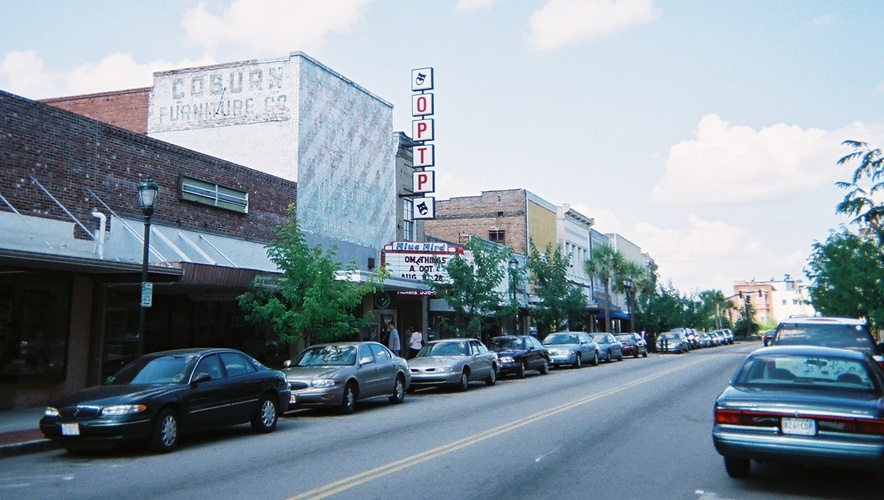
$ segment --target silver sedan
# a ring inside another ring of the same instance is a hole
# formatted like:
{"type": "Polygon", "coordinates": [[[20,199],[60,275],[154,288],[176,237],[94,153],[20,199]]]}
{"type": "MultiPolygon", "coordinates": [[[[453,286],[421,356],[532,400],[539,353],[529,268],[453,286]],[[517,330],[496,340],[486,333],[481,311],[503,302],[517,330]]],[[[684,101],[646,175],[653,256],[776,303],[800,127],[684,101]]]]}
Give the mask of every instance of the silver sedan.
{"type": "Polygon", "coordinates": [[[304,350],[293,360],[284,362],[284,371],[291,390],[291,398],[289,409],[317,406],[337,406],[341,413],[349,414],[354,412],[357,401],[386,395],[391,403],[401,404],[411,379],[406,360],[396,356],[384,346],[376,342],[340,342],[312,346],[304,350]]]}
{"type": "Polygon", "coordinates": [[[552,366],[569,365],[579,369],[587,361],[594,366],[599,365],[600,350],[599,346],[587,332],[568,331],[549,334],[542,342],[549,350],[552,366]]]}
{"type": "Polygon", "coordinates": [[[413,387],[419,385],[456,385],[460,391],[467,391],[470,381],[483,381],[490,386],[495,385],[499,368],[497,356],[494,352],[489,351],[486,346],[476,339],[445,339],[431,342],[425,345],[414,358],[408,361],[411,374],[413,387]]]}

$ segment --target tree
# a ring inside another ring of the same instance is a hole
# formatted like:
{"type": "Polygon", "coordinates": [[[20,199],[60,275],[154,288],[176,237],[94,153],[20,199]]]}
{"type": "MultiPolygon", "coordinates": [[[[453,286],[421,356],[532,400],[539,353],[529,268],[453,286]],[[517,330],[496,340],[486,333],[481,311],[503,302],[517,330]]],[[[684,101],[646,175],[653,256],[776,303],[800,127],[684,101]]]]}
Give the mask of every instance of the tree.
{"type": "Polygon", "coordinates": [[[478,238],[471,237],[466,245],[472,258],[462,255],[457,255],[446,263],[445,267],[450,280],[448,283],[426,281],[437,296],[444,299],[454,312],[454,319],[452,323],[446,318],[441,319],[443,324],[453,329],[457,336],[480,337],[483,326],[483,317],[491,316],[496,318],[511,317],[514,313],[511,307],[517,307],[512,304],[501,306],[505,302],[498,288],[506,276],[507,268],[504,264],[513,253],[510,248],[486,242],[478,238]]]}
{"type": "MultiPolygon", "coordinates": [[[[294,215],[294,207],[290,205],[288,222],[275,228],[273,240],[266,246],[268,257],[281,270],[282,274],[274,287],[251,286],[249,290],[239,297],[239,305],[246,313],[245,319],[254,324],[268,324],[284,343],[293,343],[303,339],[307,344],[352,337],[368,324],[365,318],[355,316],[354,312],[364,296],[379,287],[382,280],[382,274],[377,271],[367,283],[360,284],[344,279],[337,279],[341,274],[340,264],[334,260],[335,248],[331,248],[324,252],[320,246],[308,247],[294,215]]],[[[343,271],[344,275],[355,271],[355,264],[351,262],[343,271]]]]}
{"type": "Polygon", "coordinates": [[[700,316],[701,320],[697,327],[709,330],[720,329],[728,325],[727,320],[727,311],[734,308],[734,304],[724,296],[720,290],[707,290],[699,293],[700,307],[701,312],[700,316]]]}
{"type": "Polygon", "coordinates": [[[840,232],[831,231],[825,243],[815,242],[805,272],[811,282],[809,289],[814,308],[825,315],[845,316],[860,318],[866,317],[876,325],[884,325],[884,293],[882,281],[884,274],[884,265],[881,260],[880,248],[875,244],[874,240],[854,234],[842,227],[840,232]]]}
{"type": "Polygon", "coordinates": [[[836,207],[836,213],[855,217],[852,222],[858,224],[862,229],[870,232],[876,237],[879,248],[884,246],[884,228],[881,223],[884,218],[884,206],[881,202],[881,193],[884,187],[884,159],[879,149],[870,149],[866,142],[847,140],[843,144],[853,147],[853,152],[839,159],[837,163],[842,165],[858,159],[860,163],[855,170],[850,182],[837,182],[836,186],[850,191],[836,207]]]}
{"type": "Polygon", "coordinates": [[[530,307],[531,314],[534,318],[538,328],[537,335],[541,338],[547,334],[561,329],[573,322],[579,324],[586,313],[586,301],[580,289],[567,279],[567,272],[570,265],[570,259],[568,255],[563,255],[560,248],[551,244],[547,245],[544,253],[539,252],[532,241],[528,241],[530,246],[527,264],[532,279],[534,292],[540,300],[537,304],[530,307]]]}
{"type": "Polygon", "coordinates": [[[606,331],[611,332],[610,309],[610,300],[612,292],[611,285],[611,281],[623,268],[625,261],[622,254],[608,245],[601,245],[593,249],[589,259],[585,260],[585,268],[590,277],[597,276],[601,279],[605,292],[605,299],[604,312],[606,331]]]}

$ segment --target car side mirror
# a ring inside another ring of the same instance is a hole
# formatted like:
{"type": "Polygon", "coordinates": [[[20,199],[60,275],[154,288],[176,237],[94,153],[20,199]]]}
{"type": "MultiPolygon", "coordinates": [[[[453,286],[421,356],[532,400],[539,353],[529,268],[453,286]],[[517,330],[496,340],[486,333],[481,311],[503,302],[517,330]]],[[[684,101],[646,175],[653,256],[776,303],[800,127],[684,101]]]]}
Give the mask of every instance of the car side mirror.
{"type": "Polygon", "coordinates": [[[203,372],[198,374],[192,379],[191,384],[192,385],[194,386],[198,384],[212,380],[211,376],[207,373],[203,372]]]}
{"type": "Polygon", "coordinates": [[[283,362],[283,366],[284,368],[288,368],[292,366],[292,362],[291,360],[287,360],[283,362]]]}

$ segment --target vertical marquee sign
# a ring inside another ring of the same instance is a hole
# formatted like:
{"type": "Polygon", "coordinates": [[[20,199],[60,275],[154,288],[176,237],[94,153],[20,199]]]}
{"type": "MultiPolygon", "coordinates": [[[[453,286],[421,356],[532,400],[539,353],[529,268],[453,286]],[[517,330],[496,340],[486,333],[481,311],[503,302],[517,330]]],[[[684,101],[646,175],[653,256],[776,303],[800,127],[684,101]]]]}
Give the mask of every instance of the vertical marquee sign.
{"type": "Polygon", "coordinates": [[[430,91],[434,90],[434,73],[433,68],[412,69],[412,114],[413,118],[412,127],[412,140],[417,144],[412,147],[413,159],[413,193],[417,196],[413,199],[414,209],[414,219],[435,219],[435,198],[427,195],[435,192],[435,172],[427,168],[435,166],[434,145],[427,143],[434,140],[434,94],[430,91]]]}

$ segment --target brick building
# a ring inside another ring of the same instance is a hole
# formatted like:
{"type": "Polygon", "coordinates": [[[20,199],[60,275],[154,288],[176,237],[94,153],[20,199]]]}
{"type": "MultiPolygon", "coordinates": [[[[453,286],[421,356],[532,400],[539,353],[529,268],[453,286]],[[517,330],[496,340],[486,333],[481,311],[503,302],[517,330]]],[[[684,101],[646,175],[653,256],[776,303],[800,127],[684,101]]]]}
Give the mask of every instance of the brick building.
{"type": "Polygon", "coordinates": [[[296,183],[43,104],[0,91],[0,208],[0,409],[44,404],[50,397],[94,384],[140,352],[196,345],[225,345],[242,349],[264,360],[270,354],[267,333],[244,322],[235,300],[255,276],[276,272],[263,249],[275,226],[286,221],[286,207],[295,199],[296,183]],[[152,223],[149,280],[155,284],[153,304],[148,313],[144,338],[138,337],[143,221],[137,202],[137,184],[150,176],[161,187],[152,223]]]}

